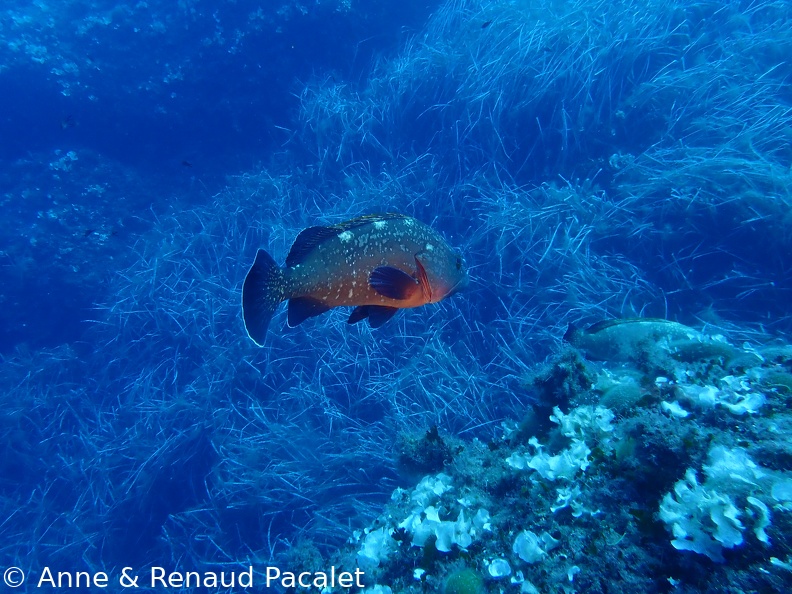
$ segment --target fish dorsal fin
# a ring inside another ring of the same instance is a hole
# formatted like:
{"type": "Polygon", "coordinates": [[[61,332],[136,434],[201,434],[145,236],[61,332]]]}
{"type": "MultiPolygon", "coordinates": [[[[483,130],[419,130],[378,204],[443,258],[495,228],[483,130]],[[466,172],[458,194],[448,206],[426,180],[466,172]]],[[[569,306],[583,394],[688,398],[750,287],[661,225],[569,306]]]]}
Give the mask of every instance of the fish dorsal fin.
{"type": "Polygon", "coordinates": [[[316,226],[307,228],[299,233],[291,247],[286,259],[286,267],[293,267],[303,262],[310,253],[320,244],[329,239],[337,236],[339,232],[333,227],[316,226]]]}
{"type": "Polygon", "coordinates": [[[432,289],[424,266],[419,258],[419,255],[414,256],[417,267],[417,280],[421,287],[424,296],[428,303],[432,303],[432,289]]]}
{"type": "Polygon", "coordinates": [[[369,284],[377,293],[385,297],[396,300],[406,300],[419,289],[419,283],[411,276],[405,272],[397,268],[388,266],[381,266],[372,271],[369,278],[369,284]]]}
{"type": "Polygon", "coordinates": [[[408,218],[403,215],[395,213],[365,215],[330,226],[317,226],[306,228],[298,234],[286,258],[286,267],[292,267],[303,263],[310,253],[325,241],[336,237],[341,233],[369,224],[382,221],[408,218]]]}
{"type": "Polygon", "coordinates": [[[665,319],[657,318],[618,318],[616,319],[610,319],[597,322],[588,327],[583,331],[587,334],[592,335],[612,327],[633,325],[639,323],[670,324],[675,324],[675,323],[665,319]]]}
{"type": "Polygon", "coordinates": [[[341,232],[365,225],[373,223],[399,219],[405,219],[410,218],[398,213],[374,213],[360,216],[331,226],[341,232]]]}

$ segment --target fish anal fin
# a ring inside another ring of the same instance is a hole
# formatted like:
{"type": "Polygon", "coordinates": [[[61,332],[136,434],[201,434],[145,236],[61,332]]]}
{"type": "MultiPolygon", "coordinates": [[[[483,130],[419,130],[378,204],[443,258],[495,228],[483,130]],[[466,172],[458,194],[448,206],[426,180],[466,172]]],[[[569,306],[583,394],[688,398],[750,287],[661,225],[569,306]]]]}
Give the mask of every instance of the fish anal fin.
{"type": "Polygon", "coordinates": [[[388,266],[381,266],[372,271],[369,278],[369,284],[377,293],[385,297],[396,300],[406,300],[410,298],[419,287],[418,281],[405,272],[397,268],[388,266]]]}
{"type": "Polygon", "coordinates": [[[309,318],[318,316],[326,312],[331,308],[326,303],[310,297],[298,297],[289,299],[288,304],[288,323],[289,327],[295,327],[304,321],[309,318]]]}
{"type": "Polygon", "coordinates": [[[373,306],[369,306],[368,317],[370,327],[375,328],[379,328],[392,318],[398,310],[398,308],[392,307],[371,305],[373,306]]]}
{"type": "Polygon", "coordinates": [[[369,314],[368,315],[368,310],[369,306],[358,306],[353,309],[347,321],[348,324],[355,324],[367,318],[369,314]]]}
{"type": "Polygon", "coordinates": [[[393,317],[399,308],[385,306],[371,305],[357,306],[352,312],[348,320],[348,324],[353,324],[367,318],[369,322],[370,327],[374,328],[378,328],[383,325],[393,317]]]}

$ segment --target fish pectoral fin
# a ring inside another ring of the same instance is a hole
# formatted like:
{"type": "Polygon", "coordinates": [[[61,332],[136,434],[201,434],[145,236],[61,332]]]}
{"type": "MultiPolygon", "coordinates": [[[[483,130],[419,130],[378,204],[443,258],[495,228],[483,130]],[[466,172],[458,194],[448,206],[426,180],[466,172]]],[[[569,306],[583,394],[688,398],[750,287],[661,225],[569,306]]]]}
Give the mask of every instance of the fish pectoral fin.
{"type": "Polygon", "coordinates": [[[288,327],[295,327],[304,321],[309,318],[318,316],[326,312],[331,308],[326,303],[310,297],[297,297],[289,299],[288,304],[288,327]]]}
{"type": "Polygon", "coordinates": [[[368,318],[370,327],[374,328],[378,328],[391,319],[399,308],[373,305],[357,306],[352,312],[347,322],[351,325],[362,320],[368,318]]]}
{"type": "Polygon", "coordinates": [[[419,282],[414,278],[400,269],[388,266],[381,266],[372,271],[369,278],[369,285],[379,294],[390,299],[401,300],[409,299],[419,288],[419,282]]]}

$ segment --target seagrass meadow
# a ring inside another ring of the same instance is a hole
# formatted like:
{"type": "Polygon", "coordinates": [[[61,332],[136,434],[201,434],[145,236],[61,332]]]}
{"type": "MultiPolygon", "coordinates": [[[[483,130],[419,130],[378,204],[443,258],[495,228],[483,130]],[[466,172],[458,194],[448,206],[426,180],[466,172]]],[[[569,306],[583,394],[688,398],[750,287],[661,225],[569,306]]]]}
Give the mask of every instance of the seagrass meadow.
{"type": "MultiPolygon", "coordinates": [[[[20,591],[33,591],[44,567],[119,575],[121,568],[254,573],[255,591],[477,593],[792,592],[792,4],[784,0],[514,0],[253,2],[248,0],[117,3],[72,0],[0,7],[0,275],[0,567],[19,567],[28,578],[20,591]],[[307,227],[334,225],[364,214],[393,212],[420,219],[462,255],[471,280],[466,290],[438,303],[401,311],[380,328],[348,323],[349,309],[339,307],[290,329],[285,306],[276,311],[260,349],[245,332],[241,308],[243,282],[259,248],[283,265],[296,236],[307,227]],[[317,576],[331,567],[365,571],[365,588],[266,582],[266,566],[317,576]]],[[[197,592],[245,590],[194,583],[180,589],[197,592]]]]}

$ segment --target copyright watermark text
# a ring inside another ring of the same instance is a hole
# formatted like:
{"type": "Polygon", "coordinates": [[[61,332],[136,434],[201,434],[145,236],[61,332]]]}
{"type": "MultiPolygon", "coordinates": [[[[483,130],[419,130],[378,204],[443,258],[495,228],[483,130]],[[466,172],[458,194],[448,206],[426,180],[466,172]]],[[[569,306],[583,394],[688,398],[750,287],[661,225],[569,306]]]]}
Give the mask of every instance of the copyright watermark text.
{"type": "Polygon", "coordinates": [[[25,577],[23,570],[17,567],[9,567],[4,571],[3,578],[4,583],[9,587],[14,588],[21,586],[24,583],[25,577]]]}
{"type": "MultiPolygon", "coordinates": [[[[342,571],[332,565],[328,571],[300,572],[285,571],[275,566],[268,566],[256,571],[250,565],[246,570],[234,571],[174,571],[158,566],[137,573],[132,567],[123,567],[115,576],[103,571],[64,571],[46,566],[40,573],[31,573],[28,584],[40,589],[105,588],[116,585],[125,589],[148,588],[163,588],[174,589],[202,587],[207,589],[250,588],[256,586],[292,588],[315,588],[320,591],[329,588],[363,588],[364,572],[359,569],[352,571],[342,571]]],[[[27,578],[20,567],[8,567],[3,574],[3,580],[6,586],[13,588],[21,587],[27,578]]]]}

